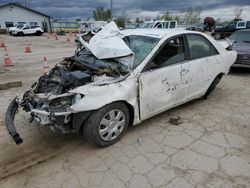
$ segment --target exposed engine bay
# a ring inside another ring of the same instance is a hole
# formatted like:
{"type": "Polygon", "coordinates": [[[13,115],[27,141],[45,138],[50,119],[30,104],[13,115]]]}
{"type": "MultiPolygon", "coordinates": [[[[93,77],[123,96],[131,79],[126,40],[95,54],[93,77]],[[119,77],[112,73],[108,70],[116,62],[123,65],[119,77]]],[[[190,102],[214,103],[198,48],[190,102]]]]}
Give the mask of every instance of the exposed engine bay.
{"type": "MultiPolygon", "coordinates": [[[[121,78],[128,73],[128,68],[123,63],[119,63],[119,59],[110,59],[100,60],[83,47],[81,50],[77,52],[74,56],[66,58],[49,71],[49,73],[40,77],[37,82],[32,85],[30,90],[26,91],[21,99],[17,98],[13,99],[6,114],[6,125],[14,125],[14,117],[19,108],[23,108],[23,110],[30,114],[30,123],[34,121],[41,125],[49,125],[60,129],[64,133],[76,132],[80,125],[79,123],[83,121],[76,120],[81,116],[81,118],[87,117],[88,113],[74,113],[69,107],[85,96],[79,94],[69,93],[69,91],[78,87],[99,81],[100,79],[104,80],[111,80],[121,78]]],[[[16,143],[21,143],[20,139],[16,143]]]]}

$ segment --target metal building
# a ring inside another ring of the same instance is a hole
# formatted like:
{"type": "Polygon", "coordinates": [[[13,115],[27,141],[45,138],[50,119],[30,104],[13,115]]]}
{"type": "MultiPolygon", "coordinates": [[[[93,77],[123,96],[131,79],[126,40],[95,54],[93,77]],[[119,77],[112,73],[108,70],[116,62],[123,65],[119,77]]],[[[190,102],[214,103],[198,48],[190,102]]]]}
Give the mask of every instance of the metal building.
{"type": "Polygon", "coordinates": [[[20,23],[24,23],[28,25],[36,25],[41,26],[44,30],[46,32],[50,32],[51,30],[51,17],[45,14],[32,9],[28,8],[17,3],[7,3],[9,4],[0,5],[0,29],[7,29],[7,27],[12,27],[17,24],[20,23]]]}

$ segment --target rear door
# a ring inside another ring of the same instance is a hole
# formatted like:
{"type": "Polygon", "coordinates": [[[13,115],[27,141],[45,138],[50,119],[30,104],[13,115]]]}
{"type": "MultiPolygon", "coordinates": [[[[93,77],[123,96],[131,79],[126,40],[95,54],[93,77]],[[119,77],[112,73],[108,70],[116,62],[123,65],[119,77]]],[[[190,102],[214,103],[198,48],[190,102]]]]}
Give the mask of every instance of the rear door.
{"type": "Polygon", "coordinates": [[[186,43],[187,50],[189,51],[189,56],[187,61],[182,64],[181,77],[182,82],[181,82],[187,97],[187,100],[198,97],[204,94],[207,89],[216,75],[218,71],[216,68],[216,64],[220,63],[218,59],[219,53],[209,41],[203,36],[199,34],[187,34],[185,39],[186,43]]]}

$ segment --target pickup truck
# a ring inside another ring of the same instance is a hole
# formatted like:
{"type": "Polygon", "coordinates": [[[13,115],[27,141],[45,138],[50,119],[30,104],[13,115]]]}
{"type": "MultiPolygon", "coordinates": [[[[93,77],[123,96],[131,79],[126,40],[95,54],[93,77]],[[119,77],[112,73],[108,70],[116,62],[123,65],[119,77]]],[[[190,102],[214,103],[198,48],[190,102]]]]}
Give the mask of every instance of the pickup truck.
{"type": "Polygon", "coordinates": [[[236,21],[238,22],[233,22],[228,24],[228,25],[220,27],[216,27],[213,33],[212,34],[212,35],[216,40],[223,39],[228,37],[234,32],[241,29],[250,29],[250,21],[236,21]]]}
{"type": "Polygon", "coordinates": [[[35,35],[39,36],[43,34],[44,33],[43,29],[39,26],[30,26],[24,25],[24,26],[20,28],[16,28],[12,30],[12,35],[17,36],[33,35],[35,35]]]}
{"type": "Polygon", "coordinates": [[[138,28],[140,29],[151,28],[163,28],[167,29],[172,28],[176,28],[177,26],[177,21],[163,21],[159,20],[161,21],[147,21],[141,24],[141,26],[140,24],[138,28]]]}

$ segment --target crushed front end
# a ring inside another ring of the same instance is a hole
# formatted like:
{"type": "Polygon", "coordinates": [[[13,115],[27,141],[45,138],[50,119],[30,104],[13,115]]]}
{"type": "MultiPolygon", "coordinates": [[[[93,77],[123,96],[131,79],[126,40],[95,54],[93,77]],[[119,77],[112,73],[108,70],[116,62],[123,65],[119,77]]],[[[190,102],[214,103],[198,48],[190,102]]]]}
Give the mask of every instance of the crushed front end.
{"type": "Polygon", "coordinates": [[[105,79],[110,80],[121,77],[124,70],[119,63],[117,63],[115,59],[105,60],[99,60],[85,50],[83,49],[74,56],[72,57],[66,58],[60,63],[50,70],[48,74],[40,77],[38,81],[33,84],[29,90],[25,92],[22,98],[14,97],[7,110],[5,120],[8,131],[11,136],[17,144],[21,144],[22,140],[16,130],[14,123],[14,119],[20,107],[30,115],[30,123],[34,121],[40,125],[49,126],[53,129],[59,129],[63,133],[69,133],[78,132],[86,118],[87,118],[92,111],[74,111],[71,106],[84,99],[84,94],[71,92],[73,90],[79,87],[96,82],[96,80],[105,79]]]}

